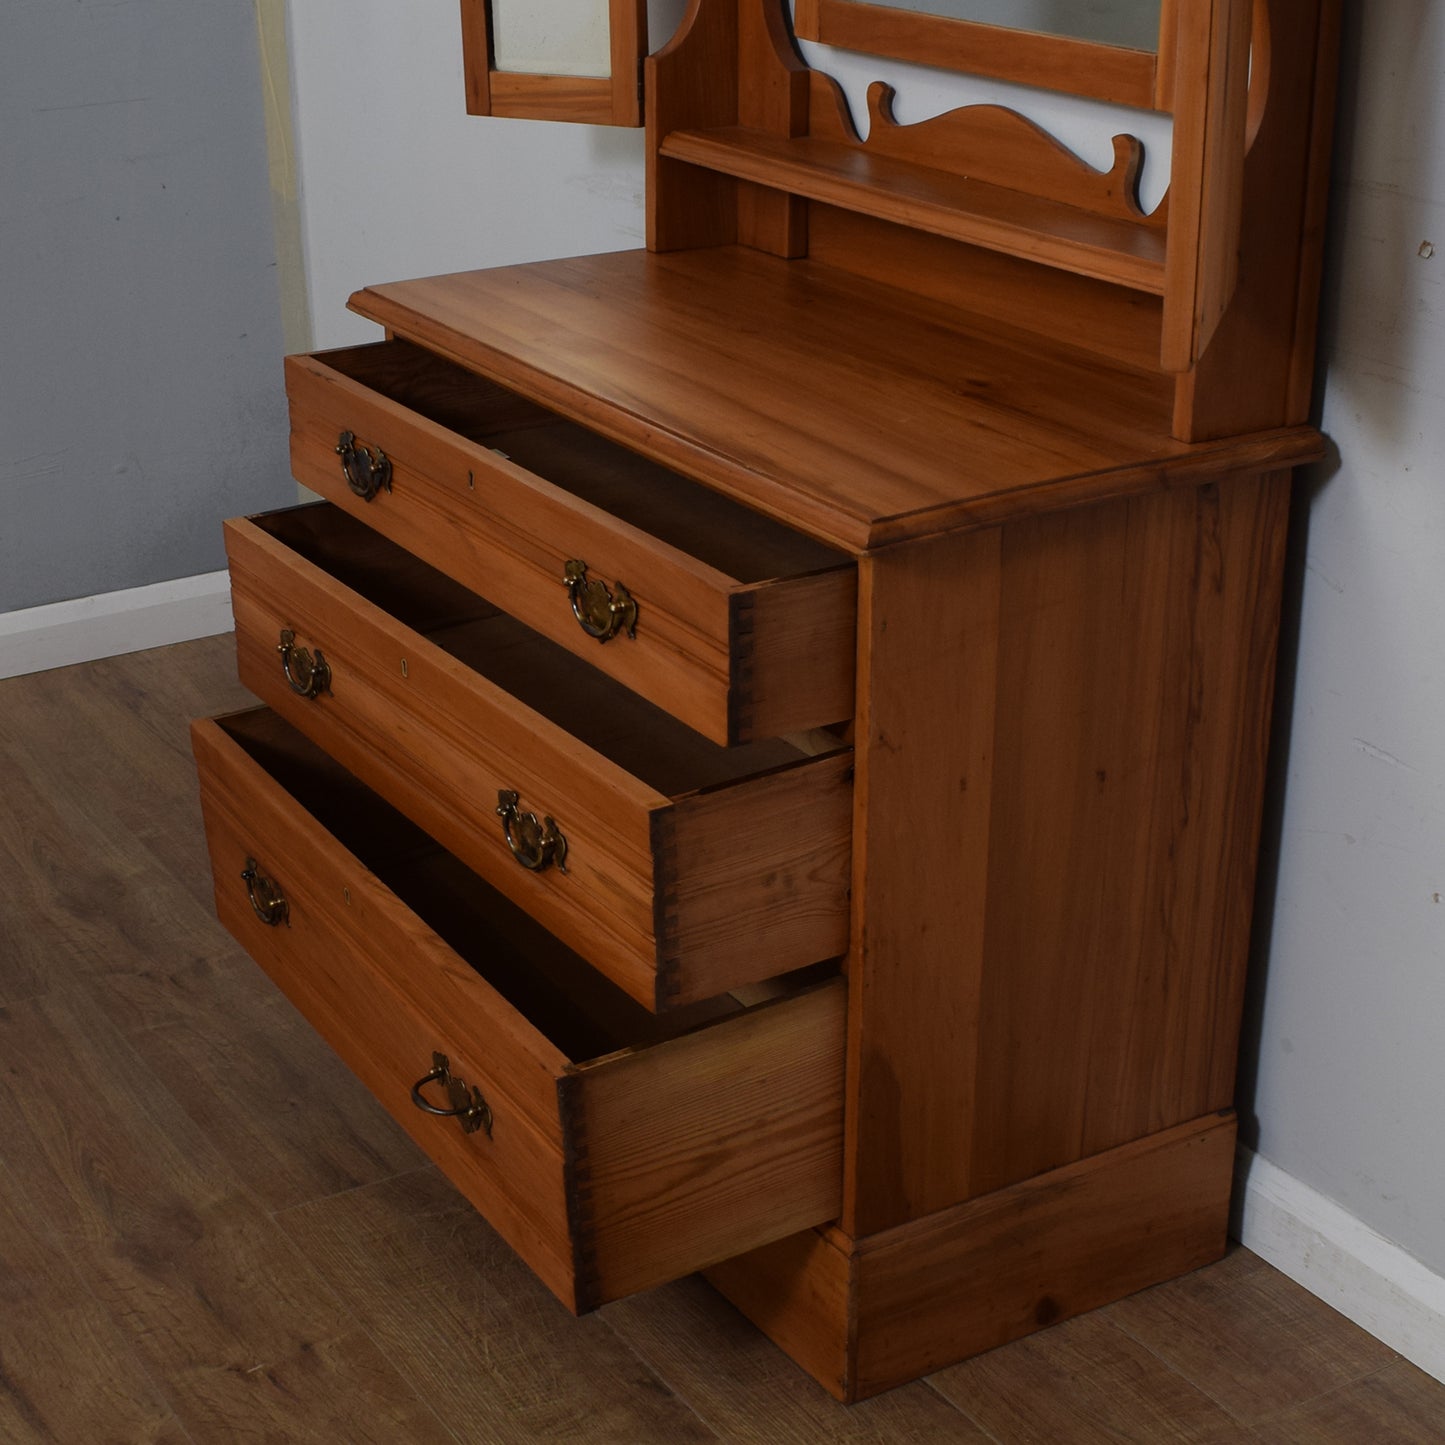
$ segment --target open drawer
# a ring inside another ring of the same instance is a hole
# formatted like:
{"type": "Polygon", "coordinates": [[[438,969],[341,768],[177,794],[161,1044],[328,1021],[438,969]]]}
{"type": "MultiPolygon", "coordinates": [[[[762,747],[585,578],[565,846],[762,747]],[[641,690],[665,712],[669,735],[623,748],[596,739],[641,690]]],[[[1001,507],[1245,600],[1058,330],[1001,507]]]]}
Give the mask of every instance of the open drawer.
{"type": "Polygon", "coordinates": [[[194,724],[193,738],[220,919],[370,1089],[564,1302],[579,1311],[692,1271],[837,1215],[841,1188],[844,998],[841,980],[824,978],[746,1007],[728,998],[660,1018],[634,1004],[273,714],[261,710],[194,724]]]}
{"type": "Polygon", "coordinates": [[[729,744],[847,720],[853,713],[857,573],[850,559],[409,342],[396,340],[287,360],[294,472],[300,481],[719,743],[729,744]]]}
{"type": "Polygon", "coordinates": [[[252,691],[645,1006],[661,1010],[843,954],[848,940],[852,756],[830,732],[724,748],[709,741],[331,505],[318,504],[226,524],[241,679],[252,691]]]}

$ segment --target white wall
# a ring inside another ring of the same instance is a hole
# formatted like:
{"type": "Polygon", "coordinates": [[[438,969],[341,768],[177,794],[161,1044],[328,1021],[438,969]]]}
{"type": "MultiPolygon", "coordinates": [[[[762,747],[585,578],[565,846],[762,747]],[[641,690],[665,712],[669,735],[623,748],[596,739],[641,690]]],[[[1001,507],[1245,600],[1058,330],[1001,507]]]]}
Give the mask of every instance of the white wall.
{"type": "Polygon", "coordinates": [[[1297,646],[1286,753],[1276,753],[1284,788],[1273,921],[1257,995],[1257,1077],[1251,1101],[1262,1155],[1339,1204],[1438,1273],[1445,1273],[1445,671],[1445,292],[1445,16],[1437,0],[1393,0],[1389,5],[1349,6],[1327,316],[1323,424],[1340,458],[1318,478],[1305,513],[1297,646]]]}
{"type": "MultiPolygon", "coordinates": [[[[1292,595],[1286,635],[1297,633],[1297,666],[1287,665],[1279,754],[1280,809],[1271,826],[1263,936],[1244,1062],[1243,1112],[1263,1155],[1438,1272],[1445,1273],[1445,1157],[1438,1120],[1445,1105],[1445,652],[1439,629],[1445,614],[1445,377],[1439,299],[1445,268],[1445,186],[1439,130],[1445,119],[1445,18],[1432,0],[1392,0],[1391,5],[1348,6],[1342,157],[1327,300],[1323,423],[1341,452],[1339,464],[1302,483],[1298,539],[1302,584],[1292,595]],[[1433,238],[1438,256],[1418,253],[1433,238]]],[[[317,344],[335,344],[376,334],[342,309],[348,292],[368,282],[642,244],[642,139],[635,133],[464,116],[455,0],[310,0],[291,9],[303,226],[317,344]]],[[[1110,134],[1114,116],[1096,113],[1079,148],[1086,155],[1110,134]]]]}
{"type": "Polygon", "coordinates": [[[345,312],[347,295],[364,285],[456,270],[642,246],[644,238],[642,137],[640,131],[475,117],[465,114],[458,0],[409,0],[404,6],[375,0],[308,0],[290,5],[291,57],[303,238],[313,335],[319,347],[373,338],[377,328],[345,312]]]}

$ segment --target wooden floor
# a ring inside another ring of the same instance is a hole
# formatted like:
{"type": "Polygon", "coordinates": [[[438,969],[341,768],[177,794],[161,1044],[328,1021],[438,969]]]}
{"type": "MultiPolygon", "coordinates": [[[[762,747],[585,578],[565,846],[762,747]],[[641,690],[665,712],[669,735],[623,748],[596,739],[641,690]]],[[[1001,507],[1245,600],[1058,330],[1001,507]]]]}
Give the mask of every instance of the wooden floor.
{"type": "Polygon", "coordinates": [[[227,639],[214,639],[0,683],[0,1442],[123,1442],[317,1442],[322,1445],[529,1441],[986,1442],[1445,1442],[1445,1389],[1242,1249],[1217,1266],[851,1409],[836,1405],[696,1278],[574,1320],[545,1292],[335,1060],[214,921],[186,736],[189,717],[243,705],[227,639]]]}

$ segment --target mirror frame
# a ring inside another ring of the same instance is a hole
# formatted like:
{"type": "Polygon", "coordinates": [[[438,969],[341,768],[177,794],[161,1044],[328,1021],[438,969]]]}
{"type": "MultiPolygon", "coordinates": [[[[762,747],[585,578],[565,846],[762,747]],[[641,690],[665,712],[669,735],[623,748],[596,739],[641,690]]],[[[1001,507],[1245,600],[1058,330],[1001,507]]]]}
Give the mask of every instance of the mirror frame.
{"type": "Polygon", "coordinates": [[[462,31],[467,113],[472,115],[551,120],[636,127],[642,124],[642,66],[647,50],[647,0],[609,0],[611,75],[588,77],[499,71],[495,68],[491,34],[490,0],[461,0],[462,31]]]}
{"type": "Polygon", "coordinates": [[[799,38],[841,48],[1053,90],[1139,109],[1169,111],[1173,108],[1173,66],[1161,60],[1174,54],[1175,0],[1161,0],[1160,42],[1155,53],[1060,36],[905,10],[859,0],[795,0],[794,29],[799,38]]]}

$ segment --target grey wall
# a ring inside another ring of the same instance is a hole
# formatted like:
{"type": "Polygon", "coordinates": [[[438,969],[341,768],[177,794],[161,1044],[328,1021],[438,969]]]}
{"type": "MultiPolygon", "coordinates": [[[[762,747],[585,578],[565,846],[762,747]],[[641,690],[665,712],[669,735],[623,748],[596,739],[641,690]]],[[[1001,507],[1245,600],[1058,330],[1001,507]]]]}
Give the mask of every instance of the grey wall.
{"type": "Polygon", "coordinates": [[[0,21],[0,612],[205,572],[224,566],[219,524],[222,517],[295,500],[287,459],[278,298],[253,0],[4,0],[0,21]]]}

